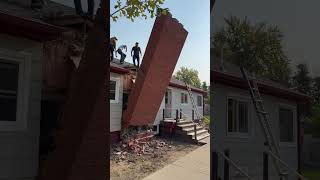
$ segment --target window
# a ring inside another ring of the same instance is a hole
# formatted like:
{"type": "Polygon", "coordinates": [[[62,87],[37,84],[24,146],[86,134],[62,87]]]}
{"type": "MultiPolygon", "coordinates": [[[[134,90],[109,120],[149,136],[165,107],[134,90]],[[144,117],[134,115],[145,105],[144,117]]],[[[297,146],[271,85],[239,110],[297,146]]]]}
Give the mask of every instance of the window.
{"type": "Polygon", "coordinates": [[[17,63],[9,63],[0,61],[0,107],[1,111],[0,116],[0,121],[16,121],[17,119],[16,115],[17,113],[18,87],[19,79],[19,64],[17,63]]]}
{"type": "Polygon", "coordinates": [[[202,96],[198,95],[197,98],[197,106],[202,107],[202,103],[203,105],[202,100],[202,96]]]}
{"type": "Polygon", "coordinates": [[[13,131],[24,130],[27,128],[29,100],[30,96],[30,87],[31,65],[30,54],[19,52],[13,51],[9,51],[5,49],[0,49],[0,113],[0,131],[13,131]]]}
{"type": "Polygon", "coordinates": [[[280,132],[280,142],[293,142],[294,140],[294,132],[293,134],[294,126],[294,121],[293,116],[294,118],[293,112],[292,110],[284,108],[280,108],[279,111],[279,120],[280,126],[279,124],[280,132]]]}
{"type": "Polygon", "coordinates": [[[181,93],[181,104],[188,104],[188,95],[185,93],[181,93]]]}
{"type": "Polygon", "coordinates": [[[110,103],[118,103],[119,99],[119,91],[120,91],[119,87],[120,83],[120,79],[116,78],[110,78],[109,84],[110,82],[109,91],[109,97],[110,103]]]}
{"type": "Polygon", "coordinates": [[[244,101],[237,100],[232,98],[229,98],[228,101],[227,109],[227,113],[228,125],[227,123],[228,132],[247,133],[248,133],[248,127],[249,115],[249,111],[248,106],[249,108],[248,102],[244,101]]]}

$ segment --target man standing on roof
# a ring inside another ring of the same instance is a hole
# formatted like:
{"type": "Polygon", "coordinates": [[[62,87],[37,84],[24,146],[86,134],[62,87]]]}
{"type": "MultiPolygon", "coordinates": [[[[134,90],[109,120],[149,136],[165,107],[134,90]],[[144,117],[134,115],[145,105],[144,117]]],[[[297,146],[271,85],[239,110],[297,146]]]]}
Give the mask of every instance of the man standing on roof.
{"type": "MultiPolygon", "coordinates": [[[[119,40],[115,37],[112,37],[110,40],[110,61],[113,61],[114,57],[114,55],[113,57],[116,47],[116,41],[119,40]]],[[[115,53],[116,58],[117,56],[117,54],[115,53]]]]}
{"type": "Polygon", "coordinates": [[[123,53],[124,48],[126,53],[127,51],[127,46],[126,45],[122,45],[118,47],[120,48],[117,49],[117,53],[121,54],[120,55],[120,64],[123,64],[126,57],[126,54],[123,53]]]}
{"type": "Polygon", "coordinates": [[[140,59],[140,55],[142,55],[140,47],[137,45],[140,43],[136,42],[134,47],[132,48],[131,55],[133,58],[133,62],[134,66],[139,67],[140,63],[139,65],[140,59]],[[137,60],[137,64],[136,66],[135,60],[137,60]],[[133,55],[132,53],[133,51],[133,55]]]}

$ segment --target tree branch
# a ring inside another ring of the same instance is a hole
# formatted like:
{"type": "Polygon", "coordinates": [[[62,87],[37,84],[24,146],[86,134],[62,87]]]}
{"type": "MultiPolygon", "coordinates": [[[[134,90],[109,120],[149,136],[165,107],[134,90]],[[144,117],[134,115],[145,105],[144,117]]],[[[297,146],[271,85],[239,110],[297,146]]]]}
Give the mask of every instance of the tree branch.
{"type": "Polygon", "coordinates": [[[128,7],[128,5],[126,5],[121,8],[117,10],[111,14],[110,13],[110,17],[111,17],[115,14],[124,9],[128,7]]]}

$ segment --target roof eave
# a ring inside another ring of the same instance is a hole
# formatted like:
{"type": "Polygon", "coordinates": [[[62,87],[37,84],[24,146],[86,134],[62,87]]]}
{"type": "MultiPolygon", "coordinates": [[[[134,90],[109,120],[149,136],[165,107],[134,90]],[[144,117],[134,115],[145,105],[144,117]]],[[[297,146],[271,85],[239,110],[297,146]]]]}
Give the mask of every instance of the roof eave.
{"type": "MultiPolygon", "coordinates": [[[[313,99],[309,96],[298,93],[294,93],[294,92],[279,88],[258,82],[259,83],[257,83],[261,93],[271,95],[273,96],[295,101],[302,102],[308,102],[312,100],[313,99]]],[[[239,77],[223,73],[224,72],[214,71],[216,70],[211,70],[210,76],[211,80],[217,83],[223,84],[242,89],[248,89],[248,85],[246,81],[243,79],[239,77]]]]}
{"type": "Polygon", "coordinates": [[[0,23],[2,27],[1,29],[0,27],[0,33],[4,33],[15,36],[22,37],[29,39],[31,39],[37,41],[46,41],[55,39],[63,33],[66,29],[56,26],[51,25],[46,23],[37,21],[30,19],[9,14],[3,11],[0,11],[0,23]]]}

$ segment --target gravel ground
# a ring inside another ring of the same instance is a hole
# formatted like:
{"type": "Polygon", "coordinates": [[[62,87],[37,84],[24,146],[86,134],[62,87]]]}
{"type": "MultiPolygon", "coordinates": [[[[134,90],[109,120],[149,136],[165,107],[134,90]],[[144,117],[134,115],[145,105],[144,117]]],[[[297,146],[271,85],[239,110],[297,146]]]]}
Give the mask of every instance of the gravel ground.
{"type": "Polygon", "coordinates": [[[151,141],[152,146],[149,147],[147,152],[143,154],[135,153],[131,151],[119,152],[119,145],[116,145],[111,148],[110,162],[111,180],[140,180],[156,171],[173,162],[201,146],[194,144],[178,141],[158,137],[154,137],[151,141]],[[156,144],[159,144],[160,141],[161,147],[157,146],[156,144]]]}

